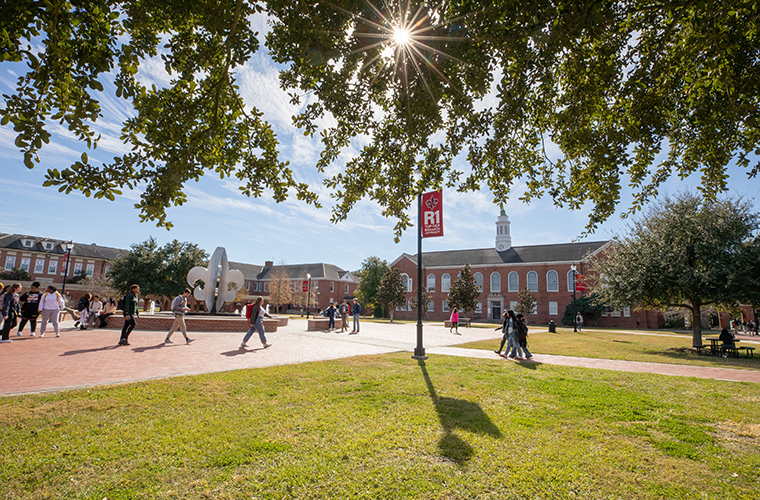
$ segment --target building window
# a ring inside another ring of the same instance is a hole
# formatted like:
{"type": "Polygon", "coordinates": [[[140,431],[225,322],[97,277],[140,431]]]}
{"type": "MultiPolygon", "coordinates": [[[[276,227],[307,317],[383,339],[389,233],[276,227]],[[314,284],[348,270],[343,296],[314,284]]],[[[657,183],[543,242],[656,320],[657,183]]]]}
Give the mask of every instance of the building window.
{"type": "Polygon", "coordinates": [[[429,274],[427,277],[427,289],[430,293],[435,291],[435,284],[436,280],[434,274],[429,274]]]}
{"type": "Polygon", "coordinates": [[[558,302],[556,301],[549,301],[549,315],[553,315],[554,316],[558,315],[558,302]]]}
{"type": "Polygon", "coordinates": [[[14,256],[7,256],[6,258],[5,269],[6,271],[10,271],[15,267],[16,263],[16,257],[14,256]]]}
{"type": "Polygon", "coordinates": [[[482,302],[478,302],[476,306],[475,311],[477,313],[482,313],[482,302]]]}
{"type": "Polygon", "coordinates": [[[82,272],[83,267],[83,263],[79,262],[76,262],[74,266],[73,276],[77,276],[81,274],[82,272]]]}
{"type": "Polygon", "coordinates": [[[534,305],[533,311],[531,313],[532,315],[536,315],[538,314],[537,303],[534,305]]]}
{"type": "Polygon", "coordinates": [[[510,301],[509,309],[513,310],[514,311],[517,306],[518,302],[516,301],[510,301]]]}
{"type": "Polygon", "coordinates": [[[39,274],[44,272],[44,268],[45,260],[43,259],[36,259],[35,270],[34,272],[39,274]]]}
{"type": "Polygon", "coordinates": [[[28,272],[30,270],[31,262],[31,258],[26,257],[22,257],[20,267],[20,269],[28,272]]]}
{"type": "Polygon", "coordinates": [[[110,270],[110,266],[105,266],[104,271],[104,276],[106,276],[107,277],[110,270]]]}
{"type": "Polygon", "coordinates": [[[24,239],[26,240],[22,240],[23,247],[30,248],[33,246],[33,242],[32,240],[24,239]]]}
{"type": "Polygon", "coordinates": [[[408,299],[407,304],[409,312],[410,311],[414,310],[412,302],[412,299],[408,299]]]}
{"type": "Polygon", "coordinates": [[[331,282],[330,287],[330,291],[331,293],[334,292],[334,282],[331,282]]]}
{"type": "Polygon", "coordinates": [[[347,284],[345,284],[344,289],[344,293],[347,294],[349,293],[349,285],[347,284]]]}
{"type": "Polygon", "coordinates": [[[478,272],[474,274],[474,284],[477,289],[482,292],[483,288],[483,277],[482,273],[478,272]]]}
{"type": "Polygon", "coordinates": [[[508,274],[508,292],[519,292],[519,276],[517,272],[513,271],[508,274]]]}
{"type": "Polygon", "coordinates": [[[47,250],[52,250],[54,245],[53,244],[52,242],[45,242],[44,245],[44,249],[47,250]]]}
{"type": "Polygon", "coordinates": [[[402,275],[405,281],[406,285],[406,291],[408,292],[412,292],[413,290],[413,280],[405,273],[402,275]]]}
{"type": "Polygon", "coordinates": [[[427,307],[427,311],[430,312],[434,312],[434,301],[432,300],[428,302],[427,307]]]}
{"type": "Polygon", "coordinates": [[[445,312],[449,312],[449,308],[448,304],[446,300],[445,299],[442,303],[442,311],[445,312]]]}
{"type": "Polygon", "coordinates": [[[623,309],[623,316],[626,317],[630,317],[630,306],[628,306],[623,309]]]}
{"type": "Polygon", "coordinates": [[[501,292],[500,275],[498,272],[495,272],[491,274],[490,279],[490,291],[493,292],[501,292]]]}
{"type": "Polygon", "coordinates": [[[530,292],[538,292],[538,273],[534,271],[529,271],[527,275],[527,286],[530,292]]]}
{"type": "Polygon", "coordinates": [[[49,262],[48,269],[48,274],[55,274],[57,273],[57,269],[58,261],[56,260],[52,260],[49,262]]]}
{"type": "Polygon", "coordinates": [[[318,281],[314,281],[314,290],[318,290],[318,281]]]}
{"type": "Polygon", "coordinates": [[[442,285],[441,290],[443,292],[449,292],[450,290],[451,279],[449,274],[447,273],[446,273],[442,275],[441,282],[442,285]]]}
{"type": "Polygon", "coordinates": [[[571,270],[567,272],[568,293],[569,292],[574,292],[575,290],[575,274],[577,274],[573,271],[571,270]]]}
{"type": "Polygon", "coordinates": [[[95,265],[93,264],[87,264],[86,271],[87,276],[92,277],[94,274],[94,269],[95,265]]]}
{"type": "Polygon", "coordinates": [[[612,311],[611,314],[612,317],[620,317],[621,315],[621,311],[620,309],[616,309],[612,311]]]}
{"type": "Polygon", "coordinates": [[[552,270],[547,273],[547,292],[559,292],[558,277],[558,272],[552,270]]]}

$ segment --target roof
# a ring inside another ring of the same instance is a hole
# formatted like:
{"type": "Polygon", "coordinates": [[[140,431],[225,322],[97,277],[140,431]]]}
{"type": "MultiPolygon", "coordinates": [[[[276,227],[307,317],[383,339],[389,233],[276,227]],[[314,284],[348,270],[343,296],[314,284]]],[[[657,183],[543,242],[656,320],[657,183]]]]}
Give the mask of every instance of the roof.
{"type": "MultiPolygon", "coordinates": [[[[64,246],[68,241],[21,234],[9,234],[0,234],[0,248],[3,248],[22,251],[62,255],[66,253],[64,246]],[[32,241],[32,246],[24,246],[23,241],[28,240],[32,241]],[[44,248],[46,243],[53,243],[52,248],[48,249],[44,248]]],[[[71,253],[72,257],[112,260],[120,255],[128,252],[129,250],[109,247],[104,247],[94,244],[86,244],[74,242],[74,246],[71,253]]]]}
{"type": "Polygon", "coordinates": [[[351,273],[331,264],[323,263],[284,265],[276,265],[268,267],[259,266],[235,262],[229,262],[230,269],[239,269],[244,275],[247,280],[272,280],[278,272],[284,272],[288,279],[306,279],[309,273],[312,279],[341,281],[358,283],[359,280],[351,273]]]}
{"type": "MultiPolygon", "coordinates": [[[[423,252],[423,262],[425,268],[443,267],[462,267],[468,264],[472,266],[519,264],[538,264],[558,262],[578,262],[597,252],[609,242],[607,241],[597,241],[593,242],[585,242],[513,247],[505,251],[500,252],[493,248],[457,250],[432,252],[423,252]]],[[[407,258],[416,264],[418,255],[404,253],[391,264],[394,265],[403,258],[407,258]]]]}

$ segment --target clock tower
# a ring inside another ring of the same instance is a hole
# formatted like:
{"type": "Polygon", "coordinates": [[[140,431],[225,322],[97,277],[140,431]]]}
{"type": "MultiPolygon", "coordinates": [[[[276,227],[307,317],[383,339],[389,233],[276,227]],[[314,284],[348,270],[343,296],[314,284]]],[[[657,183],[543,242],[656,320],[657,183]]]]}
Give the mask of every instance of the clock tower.
{"type": "Polygon", "coordinates": [[[496,222],[496,231],[495,246],[496,250],[500,252],[508,250],[512,245],[510,233],[510,222],[503,208],[496,222]]]}

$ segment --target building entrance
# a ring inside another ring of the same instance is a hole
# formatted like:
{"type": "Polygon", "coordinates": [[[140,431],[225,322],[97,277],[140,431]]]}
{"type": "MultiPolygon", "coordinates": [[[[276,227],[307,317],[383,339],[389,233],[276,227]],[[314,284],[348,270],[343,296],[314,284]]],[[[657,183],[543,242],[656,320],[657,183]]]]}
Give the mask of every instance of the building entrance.
{"type": "Polygon", "coordinates": [[[501,308],[501,301],[492,301],[491,304],[492,318],[490,319],[497,320],[501,320],[502,313],[501,308]]]}

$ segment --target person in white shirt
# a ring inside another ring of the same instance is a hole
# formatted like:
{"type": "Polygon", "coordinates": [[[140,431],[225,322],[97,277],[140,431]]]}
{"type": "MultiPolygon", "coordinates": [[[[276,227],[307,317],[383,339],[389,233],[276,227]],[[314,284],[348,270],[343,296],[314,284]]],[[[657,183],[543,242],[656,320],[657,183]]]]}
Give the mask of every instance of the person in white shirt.
{"type": "Polygon", "coordinates": [[[52,322],[56,337],[60,337],[58,321],[60,311],[65,308],[65,303],[63,298],[54,286],[47,286],[47,291],[44,293],[39,302],[39,309],[41,316],[40,337],[44,336],[46,326],[48,321],[52,322]]]}
{"type": "Polygon", "coordinates": [[[103,307],[98,295],[93,295],[92,300],[89,305],[89,318],[88,316],[86,327],[94,326],[95,322],[98,318],[103,307]]]}

